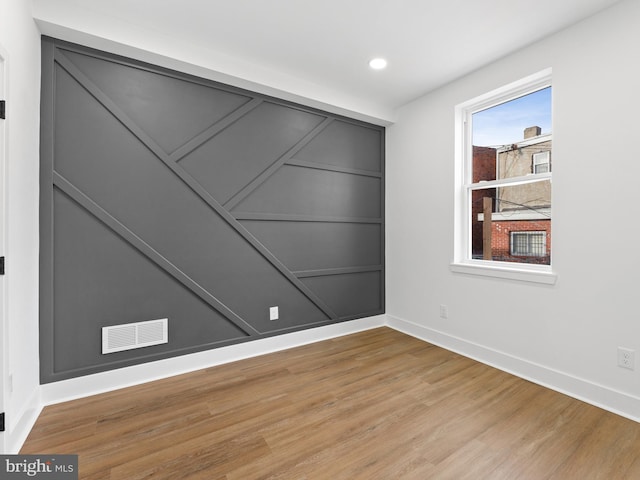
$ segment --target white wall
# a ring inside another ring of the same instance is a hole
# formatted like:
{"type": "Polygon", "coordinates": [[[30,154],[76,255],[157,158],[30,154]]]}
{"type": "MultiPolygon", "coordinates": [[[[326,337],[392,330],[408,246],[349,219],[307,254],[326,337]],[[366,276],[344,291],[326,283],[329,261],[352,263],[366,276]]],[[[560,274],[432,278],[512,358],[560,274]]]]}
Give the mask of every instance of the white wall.
{"type": "Polygon", "coordinates": [[[403,107],[398,113],[398,122],[387,131],[387,310],[391,325],[475,357],[635,419],[640,419],[640,311],[638,307],[640,260],[635,240],[639,235],[637,181],[640,175],[638,110],[640,106],[637,60],[640,54],[640,1],[627,0],[562,32],[522,50],[403,107]],[[454,105],[548,67],[553,68],[553,126],[554,144],[553,213],[553,269],[558,275],[557,285],[549,286],[453,273],[448,268],[453,255],[454,145],[454,105]],[[617,367],[617,346],[635,349],[637,366],[635,372],[617,367]],[[439,304],[449,306],[449,320],[439,319],[439,304]]]}
{"type": "Polygon", "coordinates": [[[39,409],[38,322],[38,203],[40,60],[39,34],[31,15],[30,2],[23,0],[3,0],[0,4],[0,44],[7,57],[5,63],[7,78],[7,111],[6,208],[6,286],[6,325],[3,346],[7,372],[12,378],[12,391],[7,376],[4,380],[4,388],[7,430],[4,435],[6,452],[16,452],[39,409]]]}

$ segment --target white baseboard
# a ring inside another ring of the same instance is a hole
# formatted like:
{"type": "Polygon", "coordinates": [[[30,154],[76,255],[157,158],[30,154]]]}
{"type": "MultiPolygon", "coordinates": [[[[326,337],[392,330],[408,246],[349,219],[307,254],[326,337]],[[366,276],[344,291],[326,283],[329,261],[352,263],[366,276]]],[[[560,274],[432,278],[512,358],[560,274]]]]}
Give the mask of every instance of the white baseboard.
{"type": "Polygon", "coordinates": [[[16,417],[17,419],[15,424],[10,424],[7,426],[5,450],[5,454],[18,454],[40,414],[43,407],[40,397],[40,388],[34,390],[29,398],[23,405],[16,417]]]}
{"type": "Polygon", "coordinates": [[[384,326],[386,322],[386,315],[379,315],[300,331],[195,353],[75,378],[42,385],[41,390],[42,404],[50,405],[152,381],[236,361],[342,336],[361,331],[384,326]]]}
{"type": "Polygon", "coordinates": [[[387,326],[401,332],[494,367],[550,389],[554,390],[590,404],[640,423],[640,398],[538,364],[459,338],[447,334],[394,316],[387,315],[387,326]]]}

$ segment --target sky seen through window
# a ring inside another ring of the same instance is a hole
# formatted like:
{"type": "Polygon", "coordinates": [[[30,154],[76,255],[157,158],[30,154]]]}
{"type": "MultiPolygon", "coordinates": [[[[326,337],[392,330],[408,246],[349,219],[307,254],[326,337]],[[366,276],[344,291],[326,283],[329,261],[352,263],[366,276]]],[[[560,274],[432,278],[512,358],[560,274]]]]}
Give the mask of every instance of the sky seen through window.
{"type": "Polygon", "coordinates": [[[538,126],[542,128],[542,134],[552,133],[551,116],[551,86],[532,93],[478,112],[474,113],[472,117],[473,127],[473,145],[480,146],[498,146],[516,143],[523,140],[525,127],[538,126]]]}

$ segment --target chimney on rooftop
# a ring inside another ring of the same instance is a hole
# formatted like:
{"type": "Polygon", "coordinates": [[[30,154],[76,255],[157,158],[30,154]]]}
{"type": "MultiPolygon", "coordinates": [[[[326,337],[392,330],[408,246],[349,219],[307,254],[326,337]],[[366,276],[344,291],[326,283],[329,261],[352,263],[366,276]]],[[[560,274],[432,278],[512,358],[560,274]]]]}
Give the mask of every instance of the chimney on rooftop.
{"type": "Polygon", "coordinates": [[[532,126],[524,129],[524,139],[526,139],[534,137],[541,135],[541,128],[538,126],[532,126]]]}

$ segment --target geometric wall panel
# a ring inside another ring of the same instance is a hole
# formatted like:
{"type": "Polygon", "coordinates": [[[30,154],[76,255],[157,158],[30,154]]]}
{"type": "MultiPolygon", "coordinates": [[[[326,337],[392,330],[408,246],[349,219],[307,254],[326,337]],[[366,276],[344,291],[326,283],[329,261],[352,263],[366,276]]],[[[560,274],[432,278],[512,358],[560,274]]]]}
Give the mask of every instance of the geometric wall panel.
{"type": "Polygon", "coordinates": [[[376,129],[369,129],[344,121],[335,121],[317,136],[295,156],[300,160],[313,162],[375,173],[380,173],[382,162],[381,138],[382,132],[376,129]]]}
{"type": "Polygon", "coordinates": [[[333,268],[364,267],[382,264],[381,225],[374,223],[322,222],[304,222],[252,221],[248,220],[241,223],[292,271],[324,270],[333,268]]]}
{"type": "Polygon", "coordinates": [[[381,310],[381,293],[380,289],[381,281],[381,271],[370,271],[372,272],[351,273],[332,276],[316,276],[303,279],[307,286],[317,292],[320,297],[324,299],[339,316],[347,316],[357,314],[374,314],[381,310]]]}
{"type": "Polygon", "coordinates": [[[381,178],[289,165],[285,165],[255,190],[255,192],[236,206],[232,211],[240,213],[267,213],[276,211],[284,214],[297,215],[306,215],[316,217],[333,217],[379,219],[382,214],[381,178]]]}
{"type": "Polygon", "coordinates": [[[42,38],[41,201],[41,380],[45,383],[384,312],[384,129],[269,97],[53,39],[42,38]],[[102,327],[168,318],[168,343],[103,355],[100,351],[102,327]],[[270,306],[279,306],[280,318],[274,322],[269,319],[270,306]]]}
{"type": "Polygon", "coordinates": [[[195,150],[180,160],[180,165],[189,173],[200,180],[203,186],[219,203],[224,204],[235,194],[266,169],[278,160],[291,146],[296,144],[322,122],[325,117],[268,102],[263,103],[195,150]],[[246,132],[254,132],[251,143],[246,141],[246,132]]]}

